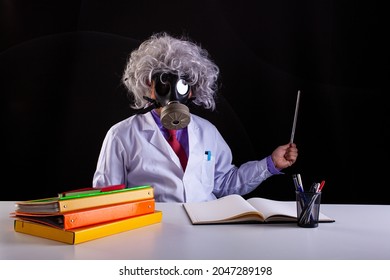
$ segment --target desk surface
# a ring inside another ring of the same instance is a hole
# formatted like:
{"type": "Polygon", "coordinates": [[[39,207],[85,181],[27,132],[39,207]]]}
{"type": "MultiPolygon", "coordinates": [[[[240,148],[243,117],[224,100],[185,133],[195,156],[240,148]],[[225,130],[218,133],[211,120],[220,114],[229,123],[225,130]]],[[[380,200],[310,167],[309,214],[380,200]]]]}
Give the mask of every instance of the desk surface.
{"type": "Polygon", "coordinates": [[[89,260],[109,259],[118,260],[130,259],[143,260],[185,260],[190,259],[197,260],[216,259],[220,260],[249,259],[287,260],[294,259],[302,260],[306,259],[353,260],[361,259],[368,260],[390,259],[390,205],[321,205],[321,212],[335,219],[336,223],[321,223],[318,228],[310,229],[300,228],[293,224],[270,224],[264,225],[258,224],[214,225],[191,225],[183,207],[181,203],[156,203],[156,209],[163,211],[163,219],[161,223],[156,224],[76,245],[70,245],[24,234],[13,232],[13,219],[8,216],[14,209],[14,201],[2,201],[0,205],[0,259],[6,260],[31,259],[41,260],[45,259],[66,260],[70,259],[89,260]]]}

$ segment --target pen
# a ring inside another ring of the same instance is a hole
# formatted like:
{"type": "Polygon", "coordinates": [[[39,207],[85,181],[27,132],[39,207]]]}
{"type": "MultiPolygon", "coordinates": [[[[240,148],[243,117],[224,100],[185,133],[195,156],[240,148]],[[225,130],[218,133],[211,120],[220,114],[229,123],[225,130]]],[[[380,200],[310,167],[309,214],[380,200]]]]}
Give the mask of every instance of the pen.
{"type": "Polygon", "coordinates": [[[321,191],[324,186],[325,182],[325,180],[322,180],[318,188],[318,192],[322,192],[321,191]]]}
{"type": "Polygon", "coordinates": [[[300,188],[301,186],[302,192],[304,190],[302,181],[301,176],[300,174],[297,174],[297,177],[300,188]]]}
{"type": "Polygon", "coordinates": [[[317,184],[315,181],[311,186],[309,190],[309,192],[317,192],[317,184]]]}
{"type": "Polygon", "coordinates": [[[296,191],[303,192],[304,192],[303,188],[301,184],[300,182],[299,184],[299,179],[298,175],[300,174],[293,174],[293,178],[294,184],[296,191]]]}
{"type": "Polygon", "coordinates": [[[300,190],[299,189],[299,185],[296,174],[294,174],[292,175],[295,188],[296,191],[300,190]]]}
{"type": "Polygon", "coordinates": [[[320,183],[316,183],[315,190],[315,192],[318,192],[319,191],[320,183]]]}
{"type": "Polygon", "coordinates": [[[205,155],[207,156],[207,161],[210,161],[211,159],[211,151],[205,151],[205,155]]]}

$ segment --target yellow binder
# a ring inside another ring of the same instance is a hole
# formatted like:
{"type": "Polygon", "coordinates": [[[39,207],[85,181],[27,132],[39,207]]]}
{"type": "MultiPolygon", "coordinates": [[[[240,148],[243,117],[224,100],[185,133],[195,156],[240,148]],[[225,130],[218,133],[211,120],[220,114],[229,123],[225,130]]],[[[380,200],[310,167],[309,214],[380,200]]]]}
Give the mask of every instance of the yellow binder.
{"type": "Polygon", "coordinates": [[[14,221],[14,231],[48,239],[50,239],[69,244],[77,244],[111,235],[157,223],[161,222],[162,218],[162,212],[157,210],[153,213],[147,214],[130,218],[98,224],[91,226],[78,228],[73,230],[64,230],[32,222],[17,220],[14,221]]]}
{"type": "Polygon", "coordinates": [[[89,208],[98,206],[109,205],[133,201],[148,199],[154,198],[154,189],[150,186],[142,186],[138,187],[114,191],[110,193],[104,193],[92,194],[78,198],[74,198],[66,199],[57,197],[44,199],[24,201],[16,203],[17,208],[15,212],[26,213],[57,213],[59,214],[77,210],[89,208]]]}

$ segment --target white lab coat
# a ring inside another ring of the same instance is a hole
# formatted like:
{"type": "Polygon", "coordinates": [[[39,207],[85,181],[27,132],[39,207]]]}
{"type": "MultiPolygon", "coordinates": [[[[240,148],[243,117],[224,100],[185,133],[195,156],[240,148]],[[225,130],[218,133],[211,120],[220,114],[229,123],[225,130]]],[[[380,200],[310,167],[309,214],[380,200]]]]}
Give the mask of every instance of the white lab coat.
{"type": "Polygon", "coordinates": [[[189,156],[185,172],[183,172],[179,159],[166,140],[155,122],[151,113],[134,115],[112,126],[107,133],[102,146],[93,180],[93,187],[120,184],[124,184],[128,187],[144,185],[151,185],[154,189],[155,199],[159,202],[188,202],[212,200],[219,197],[234,193],[245,194],[253,190],[263,181],[272,175],[267,168],[266,159],[247,162],[238,168],[232,164],[232,154],[229,147],[215,126],[208,121],[198,116],[191,114],[191,120],[188,126],[189,156]],[[211,152],[211,159],[206,155],[206,151],[211,152]]]}

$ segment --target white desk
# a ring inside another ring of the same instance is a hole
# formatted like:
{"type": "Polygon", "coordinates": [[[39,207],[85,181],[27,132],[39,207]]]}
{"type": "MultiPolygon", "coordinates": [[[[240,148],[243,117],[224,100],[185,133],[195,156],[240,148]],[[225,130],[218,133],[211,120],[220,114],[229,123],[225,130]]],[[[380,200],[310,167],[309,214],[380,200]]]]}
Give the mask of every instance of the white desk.
{"type": "Polygon", "coordinates": [[[0,259],[7,260],[33,259],[40,260],[48,259],[63,260],[79,259],[98,260],[102,259],[121,260],[131,259],[144,260],[199,260],[214,259],[225,260],[241,259],[290,260],[295,259],[302,260],[306,259],[353,260],[390,260],[390,205],[321,205],[321,212],[335,219],[336,223],[321,223],[318,228],[310,229],[300,228],[293,224],[270,224],[266,225],[254,224],[226,225],[191,225],[187,216],[181,204],[157,203],[156,208],[163,212],[163,219],[160,223],[76,245],[70,245],[24,234],[13,232],[13,219],[9,218],[9,213],[14,210],[14,201],[2,201],[0,205],[0,259]]]}

